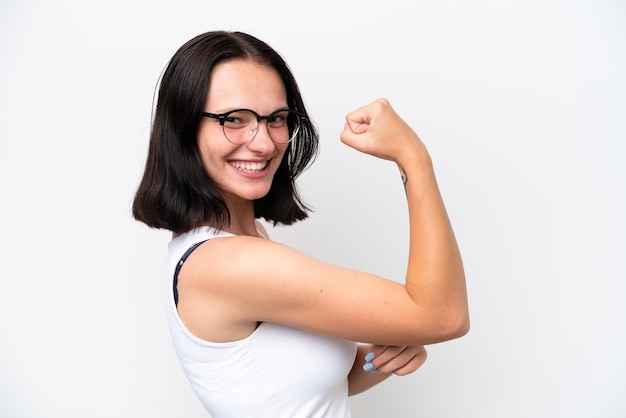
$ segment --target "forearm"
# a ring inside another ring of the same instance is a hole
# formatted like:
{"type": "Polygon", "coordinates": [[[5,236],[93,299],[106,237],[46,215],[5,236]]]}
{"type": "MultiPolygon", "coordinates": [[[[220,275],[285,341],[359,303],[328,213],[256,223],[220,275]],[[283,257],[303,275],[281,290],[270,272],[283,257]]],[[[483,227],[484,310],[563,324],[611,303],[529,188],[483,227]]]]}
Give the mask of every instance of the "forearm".
{"type": "Polygon", "coordinates": [[[365,391],[387,379],[393,373],[381,373],[383,372],[374,373],[370,371],[365,371],[362,367],[366,364],[364,359],[368,352],[370,345],[358,345],[357,354],[352,368],[348,376],[349,392],[349,396],[356,395],[365,391]]]}
{"type": "Polygon", "coordinates": [[[406,158],[398,163],[402,175],[407,197],[410,223],[410,237],[409,260],[407,269],[406,286],[411,298],[432,318],[433,342],[457,337],[467,332],[469,320],[464,270],[458,246],[438,187],[430,158],[425,151],[405,154],[406,158]]]}
{"type": "Polygon", "coordinates": [[[373,103],[348,114],[346,118],[347,125],[341,136],[342,141],[358,150],[383,159],[394,161],[400,168],[404,178],[408,207],[410,226],[409,258],[405,283],[406,291],[413,305],[405,314],[416,322],[411,321],[416,339],[410,342],[421,345],[440,342],[461,336],[469,330],[469,319],[463,267],[459,250],[441,197],[428,151],[416,133],[393,110],[386,99],[379,99],[373,103]]]}

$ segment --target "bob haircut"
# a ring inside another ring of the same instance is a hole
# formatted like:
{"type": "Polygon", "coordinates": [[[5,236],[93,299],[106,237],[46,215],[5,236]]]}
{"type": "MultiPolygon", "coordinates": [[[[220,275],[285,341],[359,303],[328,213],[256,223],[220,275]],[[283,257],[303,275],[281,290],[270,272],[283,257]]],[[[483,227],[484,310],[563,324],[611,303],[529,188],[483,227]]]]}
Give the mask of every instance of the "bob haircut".
{"type": "Polygon", "coordinates": [[[230,223],[230,213],[215,184],[204,168],[198,147],[197,134],[210,87],[211,72],[216,65],[233,60],[249,60],[276,69],[285,87],[288,107],[303,114],[302,126],[296,137],[289,144],[267,195],[254,201],[255,218],[261,217],[275,224],[288,225],[306,218],[310,209],[302,202],[296,189],[295,180],[315,158],[318,152],[319,136],[306,111],[297,83],[287,64],[277,52],[264,42],[250,35],[239,32],[214,31],[202,34],[190,40],[180,47],[169,62],[161,78],[155,114],[153,118],[149,148],[143,176],[133,201],[132,212],[134,218],[153,228],[166,229],[175,232],[184,232],[203,225],[222,228],[230,223]]]}

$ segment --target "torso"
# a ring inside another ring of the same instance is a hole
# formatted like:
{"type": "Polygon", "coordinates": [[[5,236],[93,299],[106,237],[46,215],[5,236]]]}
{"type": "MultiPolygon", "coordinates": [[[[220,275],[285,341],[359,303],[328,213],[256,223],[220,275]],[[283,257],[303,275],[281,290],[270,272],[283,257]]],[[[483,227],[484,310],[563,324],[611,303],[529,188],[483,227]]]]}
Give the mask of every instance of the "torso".
{"type": "MultiPolygon", "coordinates": [[[[218,298],[207,300],[195,320],[202,318],[211,325],[192,331],[181,318],[174,302],[172,282],[175,268],[184,252],[194,244],[209,239],[196,250],[204,246],[204,252],[212,251],[211,245],[232,238],[231,234],[206,228],[201,228],[196,231],[180,235],[169,244],[170,257],[166,299],[168,321],[174,345],[184,371],[194,390],[211,415],[216,418],[227,416],[286,417],[302,416],[313,417],[350,417],[347,395],[347,377],[353,364],[356,351],[356,343],[329,337],[282,325],[266,322],[259,325],[254,321],[249,321],[233,331],[227,329],[237,315],[229,316],[229,311],[218,298]],[[209,338],[198,335],[205,332],[209,338]],[[322,365],[315,359],[323,359],[322,365]]],[[[181,307],[190,296],[191,292],[183,287],[178,299],[181,307]]],[[[207,270],[209,266],[204,253],[197,253],[196,261],[207,270]]]]}

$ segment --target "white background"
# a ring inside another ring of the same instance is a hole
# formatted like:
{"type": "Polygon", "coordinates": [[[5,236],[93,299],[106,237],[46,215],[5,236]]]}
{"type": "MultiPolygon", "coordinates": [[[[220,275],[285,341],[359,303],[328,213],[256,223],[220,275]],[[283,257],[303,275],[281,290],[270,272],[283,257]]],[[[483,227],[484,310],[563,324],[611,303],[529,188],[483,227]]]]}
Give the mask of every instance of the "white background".
{"type": "Polygon", "coordinates": [[[407,222],[403,190],[394,165],[349,150],[337,140],[346,113],[379,97],[387,97],[428,145],[465,261],[473,326],[467,337],[430,347],[428,361],[416,374],[395,378],[351,400],[355,417],[498,417],[626,417],[626,169],[626,4],[622,1],[347,1],[298,3],[293,1],[154,1],[3,0],[0,10],[0,214],[3,221],[0,259],[0,417],[207,417],[180,370],[167,333],[162,302],[162,282],[168,233],[148,229],[132,219],[129,208],[143,168],[147,148],[153,93],[159,74],[176,49],[191,37],[213,29],[242,30],[260,37],[278,50],[291,65],[322,138],[320,158],[302,178],[302,193],[316,211],[309,220],[293,227],[273,230],[272,237],[322,259],[402,280],[406,260],[407,222]]]}

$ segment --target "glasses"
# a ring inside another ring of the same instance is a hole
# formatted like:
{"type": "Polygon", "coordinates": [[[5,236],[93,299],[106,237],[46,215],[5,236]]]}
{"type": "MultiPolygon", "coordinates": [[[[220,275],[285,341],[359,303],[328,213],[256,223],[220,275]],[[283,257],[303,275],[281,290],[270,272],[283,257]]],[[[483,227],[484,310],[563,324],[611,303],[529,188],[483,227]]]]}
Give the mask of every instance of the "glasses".
{"type": "Polygon", "coordinates": [[[232,143],[238,145],[242,145],[252,141],[258,132],[259,128],[259,123],[264,119],[267,123],[268,132],[273,142],[282,144],[287,143],[296,137],[302,125],[302,121],[306,119],[304,115],[291,109],[279,109],[266,116],[262,116],[250,109],[236,109],[225,113],[217,114],[206,112],[202,112],[203,116],[218,120],[223,129],[224,134],[227,140],[232,143]]]}

